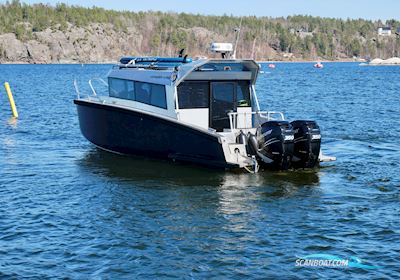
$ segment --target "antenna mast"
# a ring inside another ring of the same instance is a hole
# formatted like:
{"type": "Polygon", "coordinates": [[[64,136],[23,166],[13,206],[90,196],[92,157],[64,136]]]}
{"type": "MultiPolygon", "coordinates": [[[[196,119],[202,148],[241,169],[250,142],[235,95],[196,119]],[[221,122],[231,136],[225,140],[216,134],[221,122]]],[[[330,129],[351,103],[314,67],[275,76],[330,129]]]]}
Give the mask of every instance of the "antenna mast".
{"type": "Polygon", "coordinates": [[[237,46],[240,34],[241,27],[242,23],[242,17],[240,20],[240,25],[234,29],[234,31],[236,34],[236,40],[234,46],[234,50],[232,56],[233,59],[236,59],[236,54],[237,46]]]}

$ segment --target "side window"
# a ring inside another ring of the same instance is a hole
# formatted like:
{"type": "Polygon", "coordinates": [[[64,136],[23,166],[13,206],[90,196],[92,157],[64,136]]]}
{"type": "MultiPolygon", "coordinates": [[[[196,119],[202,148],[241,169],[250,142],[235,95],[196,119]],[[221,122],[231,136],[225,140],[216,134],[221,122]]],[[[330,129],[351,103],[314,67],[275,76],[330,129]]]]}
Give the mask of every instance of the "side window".
{"type": "Polygon", "coordinates": [[[151,88],[150,84],[141,82],[136,82],[135,92],[136,96],[136,101],[147,104],[150,104],[150,100],[151,88]]]}
{"type": "Polygon", "coordinates": [[[109,95],[112,97],[123,98],[125,89],[125,85],[124,80],[109,78],[109,95]]]}
{"type": "Polygon", "coordinates": [[[237,84],[237,91],[236,89],[237,94],[236,98],[237,102],[237,107],[249,107],[251,106],[250,93],[249,86],[249,82],[247,81],[238,81],[237,84]]]}
{"type": "Polygon", "coordinates": [[[161,85],[152,84],[151,87],[151,97],[150,104],[161,108],[167,108],[165,86],[161,85]]]}
{"type": "Polygon", "coordinates": [[[128,96],[129,99],[134,100],[135,100],[135,94],[134,87],[135,89],[134,82],[132,81],[126,81],[126,88],[128,96]]]}
{"type": "Polygon", "coordinates": [[[109,78],[109,93],[110,97],[114,97],[133,100],[135,99],[134,90],[134,83],[135,82],[126,80],[111,78],[109,78]]]}
{"type": "Polygon", "coordinates": [[[179,108],[183,109],[198,108],[208,108],[209,104],[209,82],[192,82],[188,81],[186,82],[182,82],[177,88],[179,104],[179,108]]]}
{"type": "Polygon", "coordinates": [[[162,108],[167,109],[166,98],[165,86],[164,85],[160,85],[141,82],[136,82],[135,85],[135,89],[136,101],[147,104],[162,108]]]}

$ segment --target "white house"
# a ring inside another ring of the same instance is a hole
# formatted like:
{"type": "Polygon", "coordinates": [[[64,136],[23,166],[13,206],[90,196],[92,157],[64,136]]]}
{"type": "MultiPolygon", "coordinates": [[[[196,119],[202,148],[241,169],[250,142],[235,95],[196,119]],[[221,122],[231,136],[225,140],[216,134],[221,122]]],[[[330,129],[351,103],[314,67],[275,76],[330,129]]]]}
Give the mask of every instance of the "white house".
{"type": "Polygon", "coordinates": [[[298,29],[290,28],[289,31],[291,34],[295,34],[302,38],[305,38],[307,36],[312,36],[314,35],[313,32],[309,32],[307,29],[303,28],[298,29]]]}
{"type": "Polygon", "coordinates": [[[378,35],[383,36],[391,36],[392,33],[391,28],[392,27],[379,27],[378,30],[378,35]]]}

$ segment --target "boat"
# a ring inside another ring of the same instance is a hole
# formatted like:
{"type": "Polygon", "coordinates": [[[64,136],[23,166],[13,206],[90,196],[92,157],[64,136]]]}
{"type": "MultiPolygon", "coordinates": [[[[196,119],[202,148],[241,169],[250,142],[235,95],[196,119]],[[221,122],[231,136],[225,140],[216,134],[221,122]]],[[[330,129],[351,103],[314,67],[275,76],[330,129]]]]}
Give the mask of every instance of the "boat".
{"type": "Polygon", "coordinates": [[[319,127],[315,121],[305,120],[287,121],[283,113],[275,111],[262,111],[256,95],[255,86],[260,67],[254,60],[234,59],[230,56],[232,50],[231,46],[215,43],[212,48],[217,53],[221,54],[222,58],[193,60],[181,51],[177,57],[122,57],[119,61],[108,73],[108,81],[100,80],[108,89],[108,95],[99,95],[93,86],[94,79],[89,81],[92,92],[86,95],[81,94],[76,82],[75,87],[78,96],[75,100],[81,132],[86,139],[101,149],[119,154],[144,156],[198,164],[217,168],[246,170],[253,173],[263,169],[313,168],[323,161],[330,161],[336,158],[323,156],[320,151],[321,135],[319,127]]]}
{"type": "Polygon", "coordinates": [[[316,64],[315,63],[313,67],[316,68],[320,68],[320,69],[324,67],[324,65],[322,63],[318,62],[316,64]]]}

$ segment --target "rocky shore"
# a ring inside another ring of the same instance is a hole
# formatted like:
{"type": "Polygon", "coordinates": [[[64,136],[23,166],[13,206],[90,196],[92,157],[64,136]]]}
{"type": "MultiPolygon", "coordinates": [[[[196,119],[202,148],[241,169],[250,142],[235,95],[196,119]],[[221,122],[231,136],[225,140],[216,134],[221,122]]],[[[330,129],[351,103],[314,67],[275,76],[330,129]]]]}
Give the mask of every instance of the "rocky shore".
{"type": "MultiPolygon", "coordinates": [[[[31,38],[24,40],[18,39],[15,33],[0,34],[0,63],[12,63],[16,64],[23,63],[37,64],[60,63],[113,63],[120,57],[126,55],[159,55],[172,56],[176,55],[178,49],[170,44],[160,44],[156,47],[147,34],[136,27],[129,27],[123,31],[117,31],[112,24],[100,23],[92,23],[85,27],[79,27],[69,24],[65,31],[60,31],[57,26],[53,29],[48,28],[39,32],[32,32],[31,38]]],[[[201,56],[213,56],[208,51],[210,43],[216,40],[222,42],[229,41],[229,39],[205,28],[198,27],[184,29],[186,33],[196,38],[196,45],[188,46],[187,50],[192,57],[201,56]]],[[[306,61],[327,61],[319,57],[311,58],[296,56],[291,53],[280,52],[266,44],[259,51],[263,56],[257,55],[257,60],[301,62],[306,61]]],[[[246,45],[238,44],[238,57],[247,58],[251,57],[246,45]]],[[[353,61],[353,59],[342,56],[334,61],[353,61]]]]}
{"type": "Polygon", "coordinates": [[[398,57],[394,57],[385,60],[381,59],[378,58],[374,59],[367,64],[373,66],[384,65],[400,65],[400,58],[398,57]]]}
{"type": "Polygon", "coordinates": [[[0,63],[33,63],[37,64],[46,63],[86,63],[113,62],[122,54],[135,54],[140,47],[144,37],[133,28],[129,29],[125,32],[121,33],[115,31],[111,25],[103,24],[92,24],[85,28],[70,26],[66,32],[48,29],[40,32],[33,32],[32,39],[25,41],[18,40],[14,33],[8,33],[0,35],[0,63]]]}

